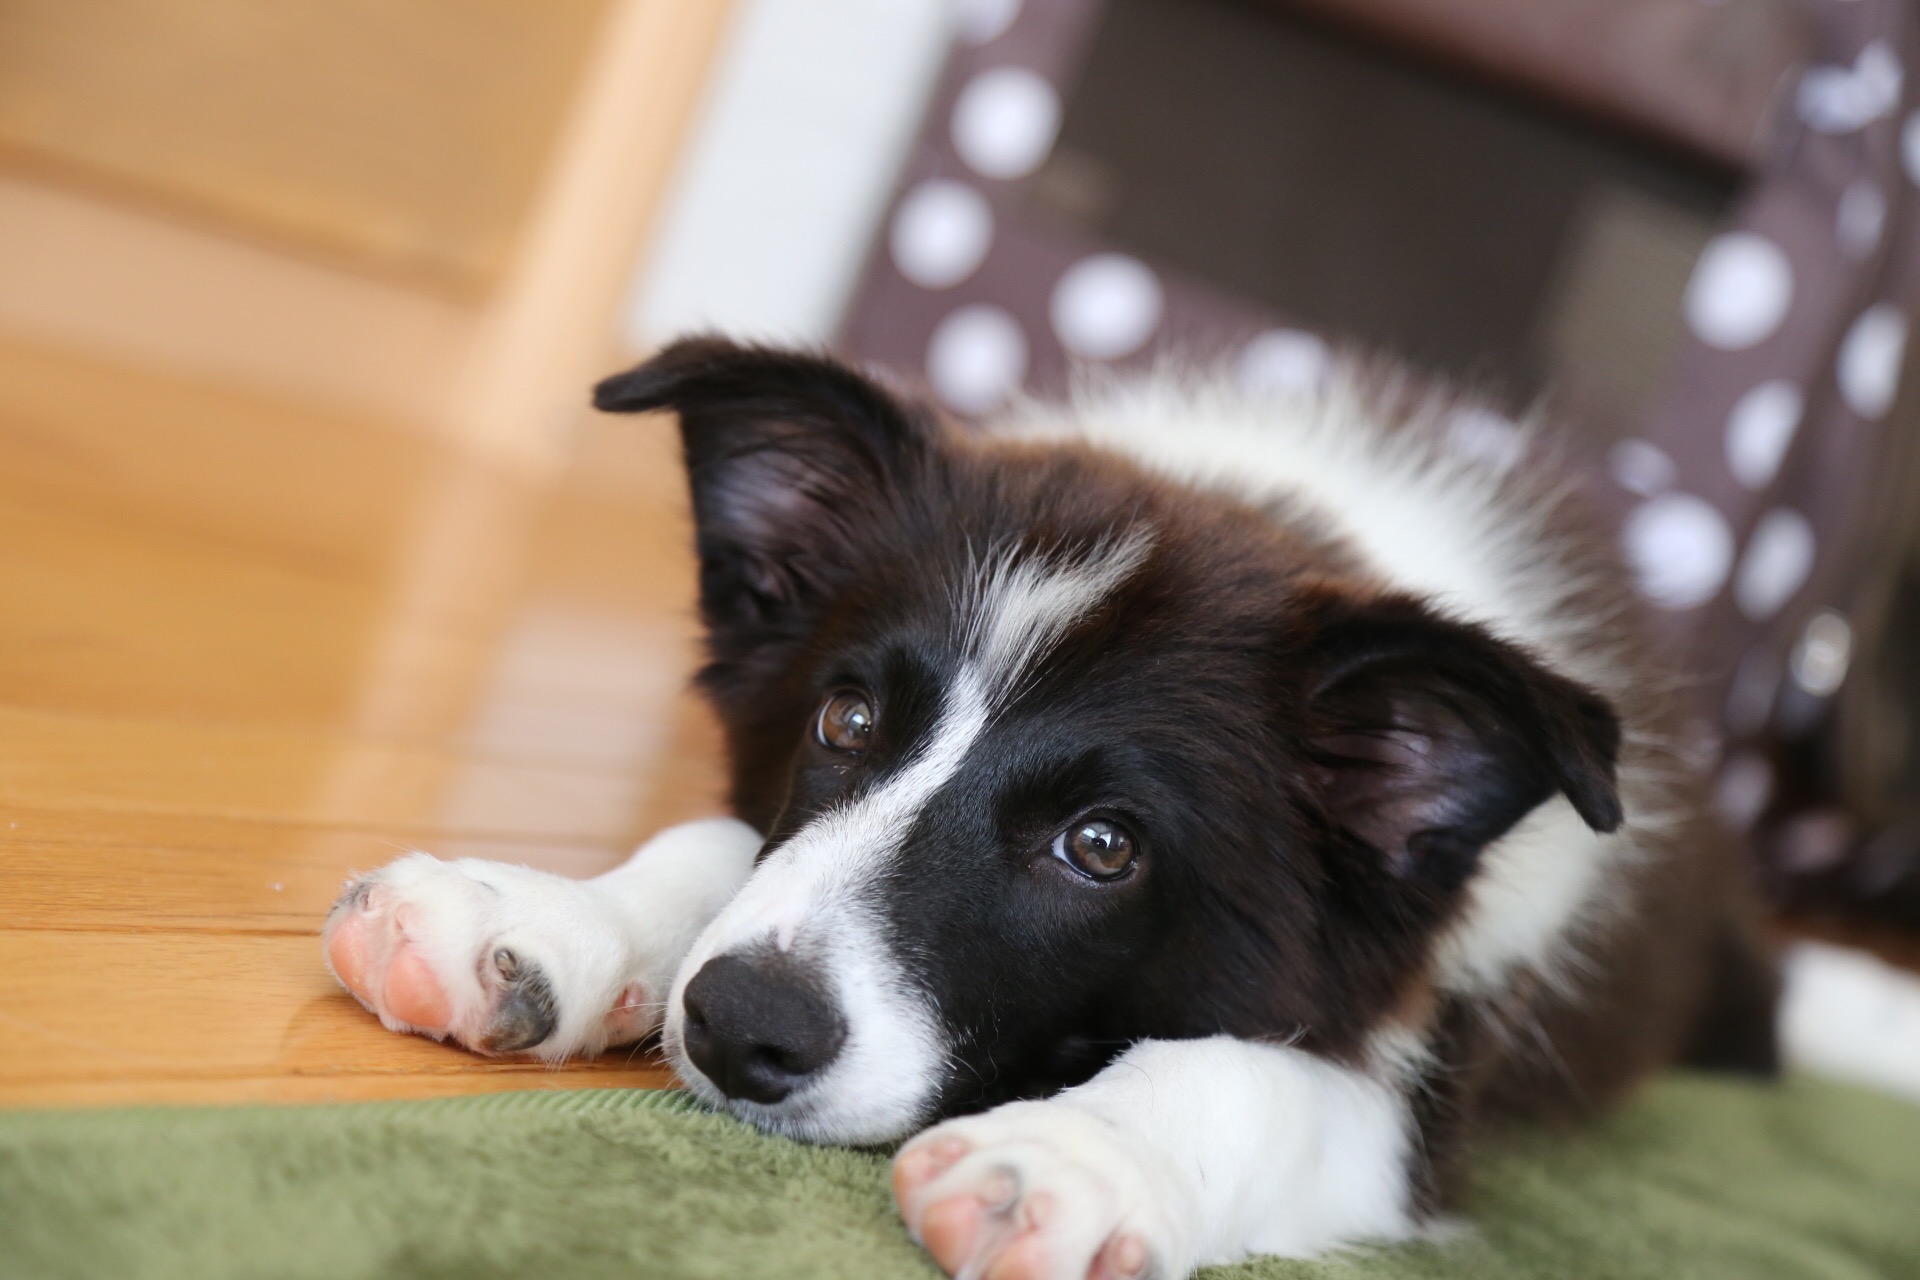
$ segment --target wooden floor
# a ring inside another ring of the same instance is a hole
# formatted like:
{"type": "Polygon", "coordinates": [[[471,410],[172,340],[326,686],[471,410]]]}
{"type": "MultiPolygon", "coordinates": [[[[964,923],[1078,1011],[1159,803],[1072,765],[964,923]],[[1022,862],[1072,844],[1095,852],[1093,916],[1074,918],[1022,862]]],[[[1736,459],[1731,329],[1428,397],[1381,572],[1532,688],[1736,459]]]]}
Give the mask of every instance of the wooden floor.
{"type": "Polygon", "coordinates": [[[0,347],[0,975],[0,1105],[420,1096],[511,1088],[664,1083],[666,1073],[644,1056],[546,1071],[386,1032],[332,982],[321,963],[317,927],[346,876],[410,849],[511,860],[582,875],[608,867],[660,825],[719,810],[716,731],[684,690],[693,657],[688,543],[670,422],[651,419],[591,423],[573,469],[551,485],[513,478],[381,426],[36,352],[0,347]]]}

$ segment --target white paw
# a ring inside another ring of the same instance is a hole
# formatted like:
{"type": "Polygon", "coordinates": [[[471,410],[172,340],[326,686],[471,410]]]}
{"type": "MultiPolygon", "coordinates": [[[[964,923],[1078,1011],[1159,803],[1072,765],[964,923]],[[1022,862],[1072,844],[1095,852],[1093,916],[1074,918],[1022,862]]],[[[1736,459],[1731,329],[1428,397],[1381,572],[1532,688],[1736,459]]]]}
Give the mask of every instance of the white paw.
{"type": "Polygon", "coordinates": [[[602,908],[587,884],[516,866],[473,860],[446,862],[416,852],[348,884],[322,931],[325,954],[335,977],[391,1030],[424,1034],[488,1054],[528,1052],[553,1061],[641,1038],[657,1024],[659,1011],[633,976],[637,970],[621,927],[602,908]]]}
{"type": "Polygon", "coordinates": [[[1191,1269],[1191,1248],[1171,1195],[1108,1122],[1067,1102],[1019,1102],[936,1126],[906,1144],[894,1161],[894,1194],[910,1232],[951,1276],[997,1280],[1126,1280],[1135,1276],[1182,1277],[1191,1269]]]}

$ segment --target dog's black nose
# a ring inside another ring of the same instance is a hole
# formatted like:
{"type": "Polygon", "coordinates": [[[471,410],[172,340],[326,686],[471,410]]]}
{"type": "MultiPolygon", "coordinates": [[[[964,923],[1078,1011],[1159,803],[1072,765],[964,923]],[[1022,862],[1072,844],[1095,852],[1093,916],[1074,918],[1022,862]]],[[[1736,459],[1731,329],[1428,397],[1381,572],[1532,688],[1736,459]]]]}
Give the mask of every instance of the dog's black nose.
{"type": "Polygon", "coordinates": [[[751,960],[734,954],[709,960],[690,981],[683,995],[685,1049],[693,1064],[727,1096],[767,1104],[775,1103],[834,1060],[845,1038],[846,1026],[831,1002],[822,995],[817,985],[780,960],[751,960]]]}

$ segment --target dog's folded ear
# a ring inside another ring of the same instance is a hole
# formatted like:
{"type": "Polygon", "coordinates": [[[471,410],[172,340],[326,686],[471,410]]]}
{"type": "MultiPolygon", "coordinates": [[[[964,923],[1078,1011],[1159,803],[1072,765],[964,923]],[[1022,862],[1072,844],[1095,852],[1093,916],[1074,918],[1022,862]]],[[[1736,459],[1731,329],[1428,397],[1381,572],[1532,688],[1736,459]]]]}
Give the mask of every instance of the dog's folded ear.
{"type": "Polygon", "coordinates": [[[1615,830],[1624,818],[1615,775],[1620,722],[1604,697],[1545,668],[1525,651],[1475,626],[1442,618],[1412,598],[1329,594],[1307,606],[1296,639],[1308,646],[1307,669],[1313,673],[1304,708],[1308,770],[1321,811],[1331,826],[1376,851],[1391,875],[1444,889],[1457,888],[1472,872],[1481,851],[1554,793],[1564,794],[1587,825],[1600,832],[1615,830]]]}
{"type": "Polygon", "coordinates": [[[816,355],[738,344],[713,336],[678,340],[633,370],[604,379],[594,390],[594,406],[602,411],[632,413],[666,409],[678,412],[697,528],[702,610],[718,642],[730,628],[744,643],[795,632],[803,625],[810,605],[825,597],[846,569],[857,539],[895,498],[904,472],[926,456],[931,425],[870,380],[842,363],[816,355]]]}

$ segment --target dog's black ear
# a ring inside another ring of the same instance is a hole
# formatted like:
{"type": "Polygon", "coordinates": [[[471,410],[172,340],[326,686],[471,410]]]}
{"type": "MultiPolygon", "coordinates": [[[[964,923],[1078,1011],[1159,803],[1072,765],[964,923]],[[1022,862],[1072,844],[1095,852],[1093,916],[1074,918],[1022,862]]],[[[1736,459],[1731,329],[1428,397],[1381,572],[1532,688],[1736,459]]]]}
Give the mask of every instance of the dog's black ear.
{"type": "Polygon", "coordinates": [[[925,454],[931,429],[875,383],[840,362],[809,354],[743,345],[712,336],[679,340],[633,370],[604,379],[594,390],[594,406],[602,411],[635,413],[670,408],[679,416],[696,524],[703,614],[719,641],[731,633],[750,643],[804,627],[810,606],[828,594],[846,569],[863,528],[885,510],[905,470],[925,454]]]}
{"type": "Polygon", "coordinates": [[[1602,696],[1541,666],[1531,655],[1477,627],[1444,619],[1410,598],[1330,595],[1309,606],[1301,632],[1313,681],[1304,707],[1309,768],[1319,806],[1332,826],[1376,851],[1391,874],[1446,890],[1460,886],[1471,873],[1482,850],[1555,792],[1563,794],[1594,831],[1614,831],[1624,818],[1614,770],[1621,736],[1618,718],[1602,696]]]}

